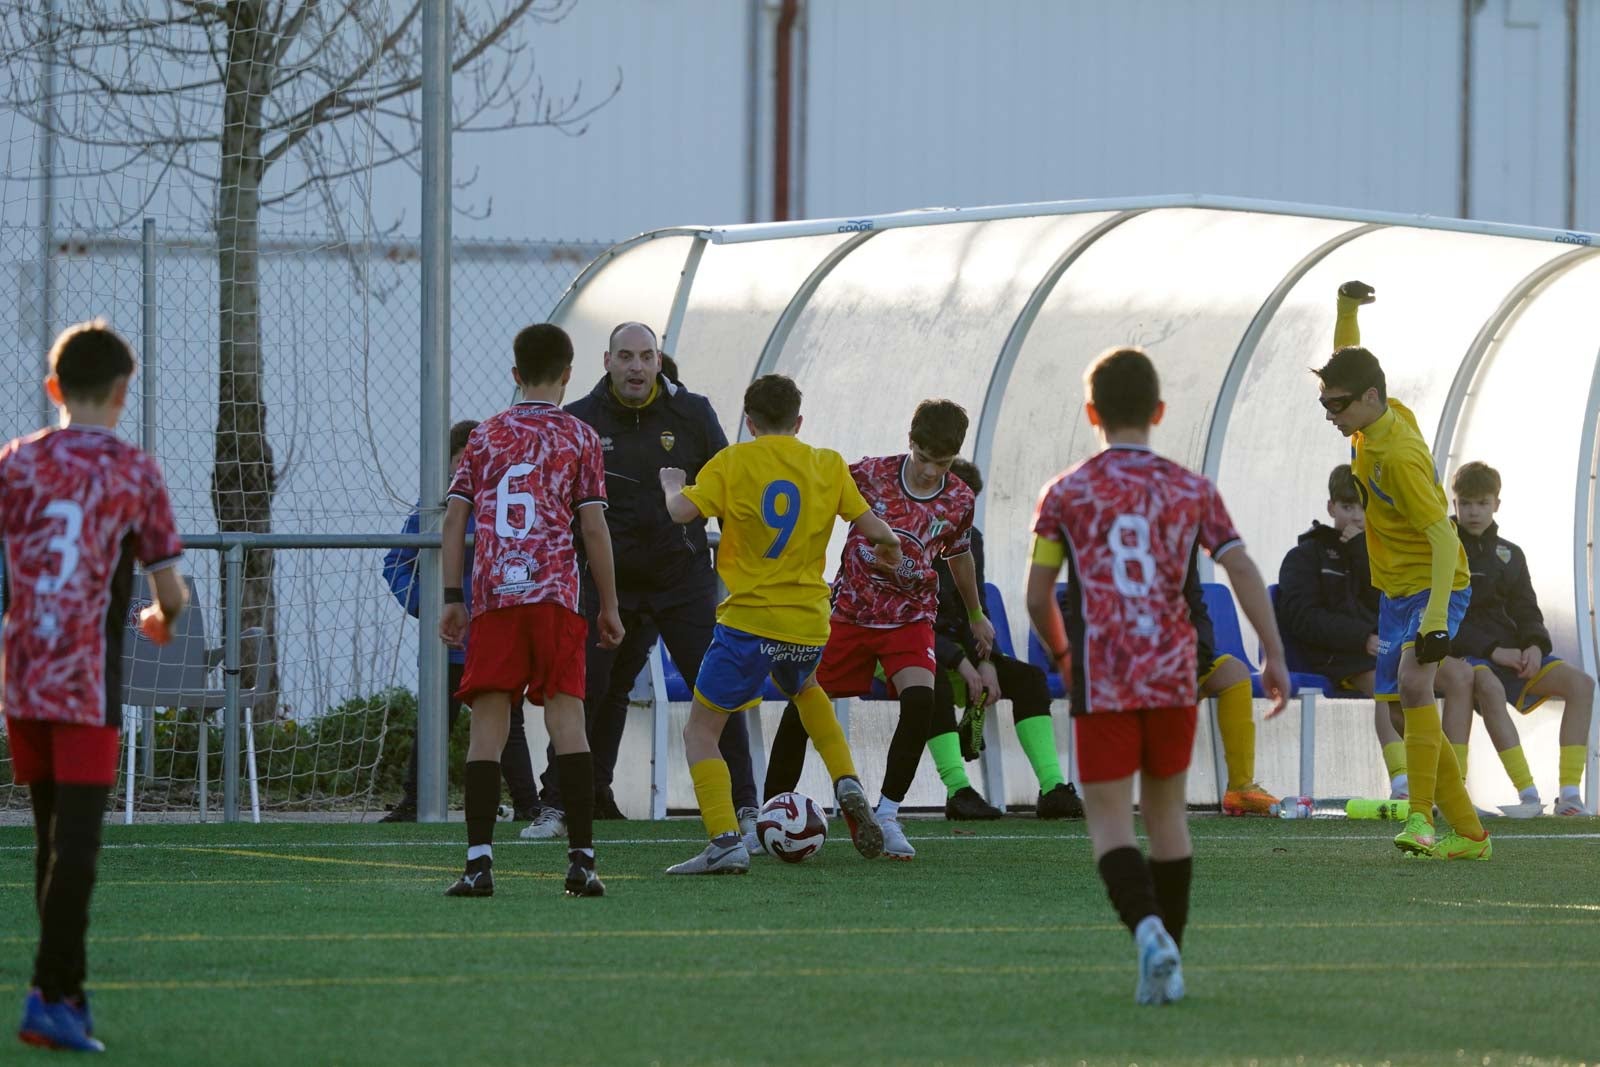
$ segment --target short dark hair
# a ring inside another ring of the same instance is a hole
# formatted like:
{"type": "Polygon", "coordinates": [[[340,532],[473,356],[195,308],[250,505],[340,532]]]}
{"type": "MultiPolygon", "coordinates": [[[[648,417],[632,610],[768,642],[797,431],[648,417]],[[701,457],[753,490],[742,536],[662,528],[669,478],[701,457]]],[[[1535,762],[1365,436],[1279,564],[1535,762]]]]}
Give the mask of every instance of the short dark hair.
{"type": "Polygon", "coordinates": [[[959,457],[951,464],[950,471],[971,488],[975,496],[981,494],[984,485],[981,473],[972,461],[964,457],[959,457]]]}
{"type": "Polygon", "coordinates": [[[1495,469],[1480,461],[1471,461],[1462,465],[1455,473],[1452,480],[1452,491],[1457,498],[1499,497],[1502,485],[1501,475],[1495,469]]]}
{"type": "Polygon", "coordinates": [[[1331,470],[1328,480],[1328,495],[1330,500],[1337,503],[1361,505],[1362,499],[1350,464],[1341,464],[1331,470]]]}
{"type": "Polygon", "coordinates": [[[1336,351],[1326,364],[1312,372],[1321,380],[1324,388],[1338,388],[1358,397],[1371,387],[1377,389],[1380,402],[1387,402],[1385,375],[1376,357],[1367,349],[1357,346],[1347,346],[1336,351]]]}
{"type": "Polygon", "coordinates": [[[480,423],[475,420],[464,420],[454,423],[449,429],[449,454],[453,455],[464,449],[472,432],[480,423]]]}
{"type": "Polygon", "coordinates": [[[48,363],[50,372],[58,379],[64,399],[93,403],[107,401],[116,382],[131,376],[135,368],[135,360],[130,346],[103,318],[96,318],[67,328],[58,335],[49,352],[48,363]]]}
{"type": "Polygon", "coordinates": [[[1096,360],[1084,377],[1089,401],[1097,409],[1103,430],[1142,429],[1148,427],[1161,401],[1159,378],[1153,363],[1145,352],[1137,347],[1121,347],[1107,350],[1096,360]]]}
{"type": "Polygon", "coordinates": [[[957,454],[964,442],[969,420],[964,408],[949,399],[928,399],[921,402],[914,412],[909,435],[912,442],[939,457],[957,454]]]}
{"type": "Polygon", "coordinates": [[[559,381],[563,373],[573,363],[573,347],[570,338],[562,328],[550,323],[542,323],[524,327],[515,337],[513,344],[517,370],[524,385],[537,386],[554,384],[559,381]]]}
{"type": "Polygon", "coordinates": [[[660,349],[659,341],[653,329],[646,324],[635,321],[625,321],[614,326],[608,338],[607,352],[615,350],[615,337],[626,328],[635,327],[642,329],[651,336],[651,348],[659,353],[660,349]]]}
{"type": "Polygon", "coordinates": [[[743,402],[744,410],[756,427],[765,432],[783,432],[792,427],[800,413],[802,394],[792,379],[781,374],[767,374],[755,379],[746,389],[743,402]]]}

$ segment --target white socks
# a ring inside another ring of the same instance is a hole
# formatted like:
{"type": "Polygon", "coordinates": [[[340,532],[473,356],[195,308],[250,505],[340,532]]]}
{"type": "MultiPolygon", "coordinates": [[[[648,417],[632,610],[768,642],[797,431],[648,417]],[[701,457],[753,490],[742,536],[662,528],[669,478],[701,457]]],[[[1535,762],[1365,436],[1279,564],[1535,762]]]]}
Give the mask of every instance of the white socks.
{"type": "Polygon", "coordinates": [[[881,797],[875,813],[880,817],[891,818],[896,818],[901,802],[891,800],[886,797],[881,797]]]}
{"type": "Polygon", "coordinates": [[[470,846],[467,851],[467,858],[468,862],[485,857],[492,859],[492,846],[488,845],[478,845],[476,846],[470,846]]]}

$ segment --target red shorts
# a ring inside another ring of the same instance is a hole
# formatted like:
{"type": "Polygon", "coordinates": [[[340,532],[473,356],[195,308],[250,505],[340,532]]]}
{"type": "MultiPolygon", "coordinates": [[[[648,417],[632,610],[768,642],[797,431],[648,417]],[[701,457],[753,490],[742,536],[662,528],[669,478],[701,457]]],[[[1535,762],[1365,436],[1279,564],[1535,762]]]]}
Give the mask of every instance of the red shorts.
{"type": "Polygon", "coordinates": [[[527,701],[542,706],[547,695],[563,694],[582,699],[585,692],[585,647],[588,625],[584,617],[556,603],[544,602],[489,610],[471,620],[462,683],[455,696],[468,704],[475,695],[494,692],[525,693],[527,701]]]}
{"type": "Polygon", "coordinates": [[[119,732],[118,727],[19,719],[7,716],[5,721],[9,740],[14,781],[19,785],[47,781],[68,785],[113,786],[118,768],[119,732]]]}
{"type": "Polygon", "coordinates": [[[830,634],[817,671],[817,684],[831,697],[858,697],[870,694],[876,664],[881,662],[890,693],[894,696],[893,677],[900,671],[907,668],[938,670],[934,654],[934,634],[931,622],[922,622],[887,628],[866,627],[835,620],[830,625],[830,634]]]}
{"type": "Polygon", "coordinates": [[[1196,706],[1096,713],[1073,717],[1080,779],[1085,784],[1118,780],[1142,771],[1154,777],[1164,778],[1186,771],[1190,764],[1197,721],[1196,706]]]}

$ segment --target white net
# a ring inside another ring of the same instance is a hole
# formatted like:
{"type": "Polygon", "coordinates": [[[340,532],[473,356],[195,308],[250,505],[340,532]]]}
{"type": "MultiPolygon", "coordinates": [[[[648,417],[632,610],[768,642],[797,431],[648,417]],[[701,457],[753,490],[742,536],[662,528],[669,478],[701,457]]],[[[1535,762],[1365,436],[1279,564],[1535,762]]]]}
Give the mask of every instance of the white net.
{"type": "MultiPolygon", "coordinates": [[[[47,419],[39,383],[47,341],[61,326],[99,314],[133,342],[142,359],[120,430],[151,448],[165,470],[182,533],[398,534],[417,488],[421,263],[417,243],[386,233],[402,216],[375,222],[376,177],[386,163],[416,165],[420,38],[419,8],[364,3],[195,5],[124,0],[76,0],[72,4],[0,3],[0,134],[8,162],[0,186],[0,265],[18,298],[0,307],[0,335],[17,357],[0,370],[0,437],[29,432],[47,419]],[[147,335],[143,302],[147,278],[154,279],[153,319],[147,335]],[[143,391],[153,392],[153,419],[144,418],[143,391]],[[144,240],[144,219],[154,219],[154,242],[144,240]]],[[[252,698],[254,768],[260,802],[266,809],[375,806],[396,793],[414,723],[417,632],[383,582],[380,549],[250,551],[242,584],[243,626],[253,628],[243,685],[252,698]]],[[[454,250],[453,418],[482,417],[506,402],[510,336],[546,315],[597,244],[478,242],[454,250]]],[[[528,23],[562,17],[570,2],[507,1],[458,6],[452,37],[457,128],[568,126],[583,119],[576,100],[543,101],[521,37],[528,23]]],[[[216,808],[222,776],[221,712],[187,695],[132,717],[146,723],[134,761],[136,806],[158,809],[216,808]]],[[[190,550],[185,566],[196,582],[195,616],[212,648],[223,644],[223,571],[216,550],[190,550]]],[[[0,807],[25,804],[0,741],[0,807]]],[[[221,690],[215,669],[201,684],[221,690]]]]}

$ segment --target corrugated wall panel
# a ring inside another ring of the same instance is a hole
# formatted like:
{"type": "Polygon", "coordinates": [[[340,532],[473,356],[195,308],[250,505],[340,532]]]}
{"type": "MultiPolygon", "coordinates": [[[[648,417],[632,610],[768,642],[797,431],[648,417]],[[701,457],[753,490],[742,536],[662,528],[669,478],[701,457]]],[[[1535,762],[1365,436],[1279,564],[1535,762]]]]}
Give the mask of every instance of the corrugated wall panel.
{"type": "Polygon", "coordinates": [[[1506,0],[1484,6],[1474,20],[1472,163],[1469,212],[1472,216],[1556,227],[1565,225],[1566,205],[1567,16],[1565,0],[1506,0]]]}
{"type": "Polygon", "coordinates": [[[1426,4],[1225,2],[1183,4],[1138,0],[1118,4],[1019,2],[981,7],[954,0],[815,0],[810,6],[810,76],[806,214],[817,216],[941,204],[975,204],[1085,196],[1200,191],[1454,214],[1457,187],[1460,6],[1443,0],[1426,4]]]}

